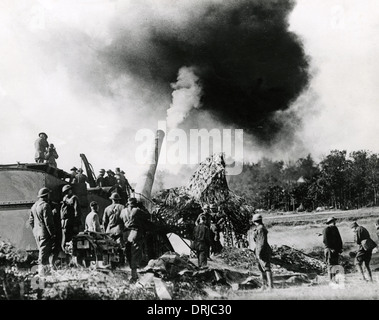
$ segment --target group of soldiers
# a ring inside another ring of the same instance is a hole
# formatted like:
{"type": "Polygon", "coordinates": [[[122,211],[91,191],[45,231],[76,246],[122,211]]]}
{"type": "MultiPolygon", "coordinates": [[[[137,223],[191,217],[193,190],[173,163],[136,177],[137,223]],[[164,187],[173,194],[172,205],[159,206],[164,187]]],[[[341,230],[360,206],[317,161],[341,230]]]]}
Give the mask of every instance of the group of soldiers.
{"type": "Polygon", "coordinates": [[[93,201],[90,203],[91,211],[87,216],[85,222],[85,231],[100,232],[105,232],[111,235],[114,240],[119,243],[126,257],[131,269],[131,282],[137,281],[138,277],[137,269],[140,265],[142,259],[143,249],[143,236],[150,222],[150,213],[133,197],[128,198],[126,206],[121,203],[122,197],[116,192],[110,196],[112,203],[104,209],[101,224],[98,213],[99,207],[97,202],[93,201]]]}
{"type": "Polygon", "coordinates": [[[150,219],[150,215],[139,203],[136,198],[131,197],[127,201],[127,205],[120,204],[121,198],[118,193],[113,193],[110,197],[112,203],[105,208],[101,222],[99,216],[99,205],[95,200],[90,203],[91,212],[86,217],[84,226],[82,226],[81,219],[81,211],[78,197],[74,195],[71,185],[64,185],[62,189],[63,199],[58,203],[52,203],[49,198],[51,191],[47,188],[41,188],[38,193],[38,199],[32,206],[29,217],[29,223],[32,229],[39,250],[38,265],[38,273],[42,276],[48,274],[54,266],[62,252],[65,257],[66,249],[66,244],[72,240],[81,230],[96,232],[106,232],[120,244],[130,265],[132,276],[130,281],[135,282],[138,278],[137,272],[142,256],[142,250],[144,229],[148,224],[150,219]]]}
{"type": "Polygon", "coordinates": [[[35,141],[35,159],[36,163],[47,163],[51,166],[55,168],[57,168],[57,164],[56,160],[59,157],[56,149],[54,145],[54,144],[48,142],[47,139],[48,137],[46,133],[42,132],[37,136],[39,136],[35,141]]]}
{"type": "MultiPolygon", "coordinates": [[[[354,221],[349,225],[354,234],[354,243],[358,245],[358,250],[352,255],[355,256],[355,264],[360,273],[362,280],[373,282],[370,264],[373,250],[377,245],[372,239],[368,230],[364,227],[360,225],[355,221],[354,221]],[[367,273],[368,279],[366,279],[363,267],[364,264],[367,273]]],[[[327,265],[329,281],[336,282],[336,275],[339,271],[339,259],[340,255],[343,251],[343,243],[337,226],[336,225],[336,218],[331,217],[326,220],[327,227],[323,231],[322,235],[325,248],[325,261],[327,265]]],[[[377,221],[376,227],[379,228],[379,221],[377,221]]]]}
{"type": "Polygon", "coordinates": [[[193,233],[193,237],[192,248],[196,253],[198,259],[198,263],[199,267],[203,268],[207,266],[207,261],[211,254],[216,255],[220,253],[223,247],[220,238],[226,222],[224,214],[221,207],[219,207],[215,204],[205,204],[203,207],[203,212],[199,214],[195,222],[195,227],[193,233]]]}
{"type": "Polygon", "coordinates": [[[51,190],[45,187],[40,189],[37,195],[38,199],[32,206],[29,217],[29,223],[34,235],[39,251],[39,256],[38,260],[39,266],[39,274],[42,275],[49,271],[49,267],[54,265],[57,260],[60,253],[66,251],[65,247],[66,243],[71,241],[73,237],[80,231],[81,225],[81,209],[78,198],[73,192],[71,185],[64,185],[62,189],[62,200],[58,203],[53,203],[50,199],[51,190]]]}
{"type": "MultiPolygon", "coordinates": [[[[261,214],[253,214],[253,222],[255,226],[253,237],[255,244],[255,248],[254,252],[258,262],[258,267],[261,273],[262,285],[262,290],[267,289],[273,289],[273,280],[271,268],[271,263],[272,249],[268,242],[268,229],[263,225],[261,214]]],[[[341,271],[342,266],[339,266],[339,261],[340,255],[343,251],[343,244],[342,239],[336,224],[336,218],[331,217],[326,220],[326,226],[321,234],[323,237],[325,260],[327,267],[328,277],[330,282],[336,282],[336,274],[341,271]]],[[[367,229],[356,222],[358,221],[354,221],[349,225],[354,234],[354,243],[358,245],[358,249],[351,255],[355,257],[355,264],[360,273],[362,280],[373,282],[370,264],[373,249],[378,245],[372,239],[367,229]],[[365,276],[363,265],[365,266],[368,276],[368,280],[365,276]]],[[[375,225],[377,230],[379,230],[379,218],[375,225]]]]}

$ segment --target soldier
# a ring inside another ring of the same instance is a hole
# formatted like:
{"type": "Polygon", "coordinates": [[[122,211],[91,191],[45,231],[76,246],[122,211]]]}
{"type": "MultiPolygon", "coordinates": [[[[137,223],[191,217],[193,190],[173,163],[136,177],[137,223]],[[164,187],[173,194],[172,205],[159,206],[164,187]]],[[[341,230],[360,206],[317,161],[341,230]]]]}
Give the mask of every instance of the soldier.
{"type": "Polygon", "coordinates": [[[212,204],[210,205],[211,215],[211,222],[210,229],[212,233],[213,240],[212,243],[212,247],[211,249],[213,254],[217,255],[221,252],[223,247],[220,241],[220,234],[224,227],[225,219],[225,218],[222,214],[221,210],[215,205],[217,204],[212,204]]]}
{"type": "Polygon", "coordinates": [[[48,188],[41,188],[38,193],[38,199],[33,205],[31,209],[29,219],[29,223],[33,231],[34,236],[39,250],[38,263],[38,272],[41,277],[48,273],[49,266],[52,254],[52,250],[54,241],[56,234],[53,218],[52,210],[48,202],[50,191],[48,188]]]}
{"type": "Polygon", "coordinates": [[[137,269],[140,265],[142,258],[142,252],[144,235],[146,226],[149,224],[149,220],[150,216],[148,212],[143,210],[138,207],[138,203],[136,198],[128,198],[128,206],[122,210],[121,214],[121,218],[124,224],[125,230],[123,236],[126,243],[126,247],[125,249],[128,262],[131,269],[131,277],[130,281],[133,283],[137,281],[138,278],[137,269]]]}
{"type": "Polygon", "coordinates": [[[87,185],[85,184],[88,183],[88,177],[83,173],[83,169],[81,168],[79,168],[75,177],[76,183],[87,185]]]}
{"type": "Polygon", "coordinates": [[[110,188],[109,192],[110,194],[115,193],[119,194],[121,198],[120,203],[125,206],[128,198],[128,195],[126,191],[124,186],[122,185],[121,178],[120,176],[116,174],[115,176],[116,180],[116,184],[115,184],[110,188]]]}
{"type": "Polygon", "coordinates": [[[122,187],[125,187],[126,185],[126,179],[124,174],[122,173],[120,168],[118,167],[116,167],[115,170],[115,175],[117,178],[117,174],[119,176],[122,187]]]}
{"type": "Polygon", "coordinates": [[[73,193],[72,187],[69,185],[65,185],[62,189],[63,198],[61,208],[62,232],[62,248],[64,249],[66,243],[71,241],[73,236],[78,235],[81,224],[81,210],[78,197],[75,195],[73,193]]]}
{"type": "Polygon", "coordinates": [[[116,180],[115,175],[113,171],[109,169],[109,170],[106,171],[107,175],[108,176],[105,176],[104,180],[105,184],[106,185],[104,186],[111,187],[116,184],[116,180]]]}
{"type": "Polygon", "coordinates": [[[97,177],[96,182],[97,186],[100,187],[105,187],[105,176],[104,178],[105,173],[105,169],[100,169],[99,174],[97,177]]]}
{"type": "Polygon", "coordinates": [[[49,144],[47,140],[48,137],[46,133],[42,132],[40,133],[39,134],[39,139],[38,137],[35,141],[35,159],[36,163],[44,163],[45,161],[45,153],[46,153],[49,146],[49,144]]]}
{"type": "Polygon", "coordinates": [[[211,233],[210,229],[206,224],[206,218],[204,214],[199,215],[199,222],[195,227],[193,232],[194,236],[193,248],[196,252],[198,260],[198,266],[201,268],[207,268],[207,260],[209,253],[211,242],[211,233]]]}
{"type": "Polygon", "coordinates": [[[57,164],[56,160],[58,157],[58,155],[55,147],[54,144],[50,144],[45,154],[45,158],[46,162],[47,163],[52,167],[57,168],[57,164]]]}
{"type": "Polygon", "coordinates": [[[122,243],[123,222],[120,217],[121,211],[126,207],[120,203],[121,198],[118,193],[113,193],[110,197],[113,203],[106,207],[104,211],[102,224],[105,232],[110,234],[117,242],[122,243]]]}
{"type": "Polygon", "coordinates": [[[270,291],[273,287],[273,283],[271,267],[271,263],[270,263],[272,251],[270,246],[268,242],[268,238],[267,236],[268,232],[262,221],[262,216],[259,214],[253,214],[253,222],[256,226],[253,237],[255,244],[255,254],[258,261],[258,267],[261,272],[262,282],[262,289],[264,290],[267,284],[270,291]]]}
{"type": "Polygon", "coordinates": [[[327,265],[329,280],[333,282],[335,275],[332,271],[334,266],[339,264],[339,256],[342,251],[342,240],[338,229],[335,224],[336,218],[332,217],[327,219],[326,224],[328,225],[323,231],[323,241],[325,248],[325,261],[327,265]]]}
{"type": "Polygon", "coordinates": [[[56,231],[56,235],[52,250],[53,253],[52,264],[54,268],[62,250],[62,232],[61,215],[60,211],[61,207],[61,203],[57,203],[55,202],[49,201],[49,203],[52,209],[53,218],[55,231],[56,231]]]}
{"type": "Polygon", "coordinates": [[[362,266],[364,262],[369,277],[369,281],[372,282],[372,275],[371,270],[369,265],[371,260],[372,255],[372,251],[376,245],[376,244],[371,238],[369,233],[367,229],[362,226],[358,225],[355,220],[350,226],[354,233],[354,240],[359,246],[355,258],[355,263],[362,276],[362,280],[366,281],[366,280],[362,266]],[[366,246],[372,244],[374,246],[366,246]]]}
{"type": "Polygon", "coordinates": [[[86,216],[85,223],[85,231],[100,232],[102,231],[100,225],[98,213],[99,207],[98,203],[96,201],[92,201],[90,204],[91,212],[86,216]]]}
{"type": "Polygon", "coordinates": [[[208,204],[205,204],[203,207],[203,211],[204,212],[200,213],[195,222],[195,225],[198,225],[200,221],[200,216],[203,215],[204,215],[206,219],[205,221],[206,225],[210,228],[211,222],[211,215],[210,208],[208,204]]]}
{"type": "Polygon", "coordinates": [[[75,184],[77,183],[76,176],[78,174],[78,170],[75,166],[70,169],[71,172],[69,182],[71,184],[75,184]]]}

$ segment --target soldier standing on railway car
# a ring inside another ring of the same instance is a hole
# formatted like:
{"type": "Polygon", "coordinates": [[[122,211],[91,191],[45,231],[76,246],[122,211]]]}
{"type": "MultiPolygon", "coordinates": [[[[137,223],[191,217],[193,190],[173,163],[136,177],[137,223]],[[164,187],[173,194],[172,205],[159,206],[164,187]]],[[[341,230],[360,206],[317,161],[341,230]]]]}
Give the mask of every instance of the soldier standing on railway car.
{"type": "Polygon", "coordinates": [[[58,159],[59,156],[58,155],[55,147],[54,144],[50,144],[45,154],[46,163],[47,163],[52,167],[57,168],[57,164],[56,159],[58,159]]]}
{"type": "Polygon", "coordinates": [[[48,188],[41,188],[38,193],[38,199],[33,205],[30,212],[29,219],[29,223],[33,231],[34,236],[39,250],[38,263],[38,275],[43,276],[49,273],[49,266],[52,254],[53,254],[53,245],[55,240],[56,232],[54,225],[53,215],[52,210],[48,202],[50,191],[48,188]]]}
{"type": "Polygon", "coordinates": [[[99,174],[96,179],[96,183],[98,187],[105,187],[105,176],[104,178],[105,173],[105,169],[100,169],[99,174]]]}
{"type": "Polygon", "coordinates": [[[45,153],[46,153],[49,146],[49,144],[47,140],[48,137],[46,133],[42,132],[40,133],[39,134],[39,139],[38,137],[35,141],[35,159],[36,163],[44,163],[45,161],[45,153]]]}

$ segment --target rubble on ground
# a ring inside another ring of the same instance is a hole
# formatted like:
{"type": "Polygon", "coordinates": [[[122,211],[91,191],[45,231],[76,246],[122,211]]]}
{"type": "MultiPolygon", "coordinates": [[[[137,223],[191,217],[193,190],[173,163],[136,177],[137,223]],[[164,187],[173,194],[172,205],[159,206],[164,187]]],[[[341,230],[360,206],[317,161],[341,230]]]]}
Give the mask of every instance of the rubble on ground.
{"type": "MultiPolygon", "coordinates": [[[[108,268],[93,266],[86,268],[80,265],[62,266],[44,277],[40,277],[34,272],[8,265],[1,268],[0,279],[3,284],[3,288],[0,292],[0,299],[51,300],[143,300],[170,299],[174,300],[189,299],[225,299],[237,291],[257,289],[261,286],[260,274],[255,256],[252,250],[245,248],[234,248],[224,247],[219,255],[211,257],[207,268],[198,268],[196,259],[173,252],[167,252],[156,259],[150,261],[143,269],[139,269],[140,278],[136,284],[130,283],[130,269],[126,267],[108,268]]],[[[320,273],[325,264],[321,261],[311,257],[291,247],[283,246],[273,248],[273,270],[274,286],[283,287],[314,284],[313,278],[310,272],[320,273]]]]}

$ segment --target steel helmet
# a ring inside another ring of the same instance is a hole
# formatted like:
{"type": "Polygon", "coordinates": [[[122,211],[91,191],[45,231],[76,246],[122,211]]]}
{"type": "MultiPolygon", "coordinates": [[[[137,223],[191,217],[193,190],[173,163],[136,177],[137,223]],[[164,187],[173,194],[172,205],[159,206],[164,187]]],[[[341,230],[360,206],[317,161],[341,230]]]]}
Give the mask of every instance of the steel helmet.
{"type": "Polygon", "coordinates": [[[51,192],[50,189],[43,187],[45,188],[41,188],[39,191],[37,196],[39,197],[43,197],[47,195],[51,192]]]}
{"type": "Polygon", "coordinates": [[[62,191],[63,193],[73,188],[69,185],[64,185],[62,189],[62,191]]]}
{"type": "Polygon", "coordinates": [[[262,219],[262,215],[260,214],[254,214],[253,217],[253,222],[256,221],[261,221],[262,219]]]}
{"type": "Polygon", "coordinates": [[[115,192],[111,194],[110,199],[114,199],[119,200],[121,199],[120,195],[117,193],[115,192]]]}

